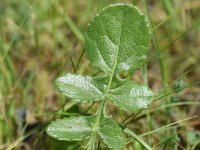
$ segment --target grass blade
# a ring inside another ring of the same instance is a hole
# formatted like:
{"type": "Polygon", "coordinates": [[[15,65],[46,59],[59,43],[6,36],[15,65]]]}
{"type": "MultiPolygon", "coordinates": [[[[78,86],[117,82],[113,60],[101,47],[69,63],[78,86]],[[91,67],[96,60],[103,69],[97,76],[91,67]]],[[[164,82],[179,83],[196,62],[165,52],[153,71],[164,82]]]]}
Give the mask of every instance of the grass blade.
{"type": "Polygon", "coordinates": [[[125,128],[124,131],[126,133],[132,137],[133,137],[133,139],[140,143],[146,150],[152,150],[152,149],[148,144],[143,141],[143,139],[142,139],[129,129],[127,128],[125,128]]]}
{"type": "Polygon", "coordinates": [[[198,117],[196,116],[192,116],[194,117],[191,117],[181,120],[175,122],[162,127],[151,131],[140,135],[140,137],[143,137],[148,135],[162,130],[169,127],[180,123],[186,121],[196,118],[198,117]]]}

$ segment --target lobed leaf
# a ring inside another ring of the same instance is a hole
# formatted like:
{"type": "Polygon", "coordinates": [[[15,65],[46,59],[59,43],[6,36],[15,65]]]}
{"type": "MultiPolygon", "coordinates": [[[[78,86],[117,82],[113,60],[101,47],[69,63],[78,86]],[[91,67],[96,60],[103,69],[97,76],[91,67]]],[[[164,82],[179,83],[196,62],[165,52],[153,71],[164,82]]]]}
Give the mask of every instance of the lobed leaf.
{"type": "Polygon", "coordinates": [[[154,94],[148,88],[146,85],[141,85],[138,83],[131,81],[127,80],[120,83],[119,84],[117,88],[111,90],[110,92],[110,96],[109,98],[119,107],[123,109],[128,111],[135,112],[141,109],[147,108],[148,104],[150,104],[153,100],[153,98],[154,94]]]}
{"type": "Polygon", "coordinates": [[[143,14],[135,7],[131,5],[125,4],[116,4],[107,7],[97,14],[93,20],[89,25],[88,29],[85,36],[85,46],[88,58],[92,63],[95,66],[106,72],[108,75],[110,74],[116,73],[120,71],[127,70],[134,70],[140,67],[146,57],[146,54],[149,47],[150,41],[150,33],[148,25],[143,14]]]}
{"type": "Polygon", "coordinates": [[[68,72],[68,74],[58,77],[55,82],[56,87],[61,91],[61,93],[71,98],[73,99],[71,100],[81,101],[85,101],[90,102],[97,101],[103,98],[103,93],[105,86],[101,79],[89,77],[90,76],[83,77],[85,76],[70,74],[68,72]]]}
{"type": "Polygon", "coordinates": [[[80,116],[78,117],[74,117],[62,119],[58,119],[50,124],[48,126],[46,130],[47,134],[52,137],[58,140],[76,141],[82,140],[84,139],[92,133],[92,123],[94,122],[95,116],[80,116]]]}

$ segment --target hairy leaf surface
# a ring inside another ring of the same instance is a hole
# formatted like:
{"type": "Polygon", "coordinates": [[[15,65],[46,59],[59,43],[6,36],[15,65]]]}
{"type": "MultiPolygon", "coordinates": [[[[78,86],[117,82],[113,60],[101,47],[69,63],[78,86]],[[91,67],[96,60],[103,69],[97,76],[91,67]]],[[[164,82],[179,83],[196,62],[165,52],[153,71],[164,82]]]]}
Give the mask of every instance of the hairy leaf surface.
{"type": "Polygon", "coordinates": [[[146,85],[142,85],[133,81],[132,81],[127,80],[120,83],[119,84],[117,88],[111,90],[110,93],[110,99],[119,107],[123,109],[128,111],[135,112],[141,109],[147,108],[148,104],[149,104],[152,102],[154,94],[148,88],[146,85]]]}
{"type": "Polygon", "coordinates": [[[149,47],[150,41],[150,35],[149,28],[145,19],[144,15],[135,7],[131,5],[123,4],[116,4],[107,7],[100,12],[93,20],[89,25],[87,32],[85,36],[86,40],[85,41],[85,46],[88,57],[92,63],[94,65],[109,74],[117,73],[117,71],[128,70],[134,70],[140,67],[146,57],[146,53],[149,47]]]}
{"type": "Polygon", "coordinates": [[[94,121],[95,117],[93,116],[80,116],[78,117],[74,117],[62,119],[57,119],[57,120],[53,122],[49,125],[48,126],[46,132],[47,130],[48,135],[59,140],[77,141],[82,140],[88,136],[92,133],[92,124],[94,121]]]}
{"type": "Polygon", "coordinates": [[[61,91],[61,93],[77,101],[86,101],[88,102],[97,101],[103,98],[103,93],[105,86],[101,79],[95,78],[94,78],[87,76],[85,77],[80,75],[76,75],[70,74],[68,72],[68,74],[61,76],[57,78],[55,83],[57,88],[61,91]]]}
{"type": "Polygon", "coordinates": [[[113,119],[106,117],[106,118],[102,116],[100,122],[99,134],[105,144],[109,146],[109,147],[114,149],[115,150],[120,150],[124,147],[125,143],[125,138],[123,134],[122,130],[119,126],[113,119]]]}

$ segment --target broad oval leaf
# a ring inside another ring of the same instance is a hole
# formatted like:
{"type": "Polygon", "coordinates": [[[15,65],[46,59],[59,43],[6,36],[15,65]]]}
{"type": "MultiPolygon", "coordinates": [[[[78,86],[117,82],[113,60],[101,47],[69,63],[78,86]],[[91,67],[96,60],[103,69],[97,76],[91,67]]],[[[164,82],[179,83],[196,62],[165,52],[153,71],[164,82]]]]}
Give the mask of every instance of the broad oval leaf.
{"type": "Polygon", "coordinates": [[[140,67],[146,57],[146,54],[149,47],[150,41],[150,31],[147,23],[143,14],[135,7],[131,5],[125,4],[116,4],[107,7],[97,14],[93,20],[89,25],[88,29],[85,36],[85,45],[87,56],[94,66],[95,66],[106,72],[108,74],[115,74],[119,71],[128,70],[134,70],[140,67]]]}
{"type": "Polygon", "coordinates": [[[91,102],[99,100],[104,97],[102,92],[103,92],[105,88],[105,86],[103,82],[101,82],[101,79],[89,77],[90,76],[83,77],[85,76],[70,74],[68,72],[68,74],[58,77],[55,82],[56,87],[61,91],[61,93],[71,98],[72,98],[72,100],[80,101],[84,102],[83,101],[91,102]]]}
{"type": "Polygon", "coordinates": [[[99,134],[104,143],[109,147],[115,150],[121,150],[125,145],[125,138],[123,134],[122,130],[119,126],[113,119],[107,117],[103,117],[103,115],[100,120],[99,130],[99,134]]]}
{"type": "Polygon", "coordinates": [[[81,116],[79,117],[74,117],[63,119],[58,119],[50,124],[48,126],[46,130],[47,134],[52,137],[58,140],[76,141],[82,140],[88,136],[92,133],[92,123],[94,122],[95,116],[81,116]]]}
{"type": "Polygon", "coordinates": [[[128,111],[135,112],[141,109],[147,108],[147,107],[153,100],[153,98],[154,94],[148,88],[146,85],[142,85],[133,81],[131,81],[127,80],[120,83],[117,88],[111,90],[110,92],[110,96],[109,98],[119,107],[123,109],[128,111]]]}

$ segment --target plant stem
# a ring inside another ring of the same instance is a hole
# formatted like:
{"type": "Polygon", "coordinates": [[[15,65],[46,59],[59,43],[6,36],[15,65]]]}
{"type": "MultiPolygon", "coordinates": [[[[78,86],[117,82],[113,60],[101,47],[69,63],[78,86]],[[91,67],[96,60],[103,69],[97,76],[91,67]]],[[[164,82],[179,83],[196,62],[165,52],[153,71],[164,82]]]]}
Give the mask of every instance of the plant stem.
{"type": "Polygon", "coordinates": [[[90,138],[86,148],[88,149],[86,150],[91,150],[92,149],[93,150],[94,149],[94,145],[96,137],[96,135],[99,133],[97,133],[99,125],[100,119],[101,119],[101,115],[104,114],[106,103],[106,101],[102,101],[100,104],[100,105],[97,111],[97,117],[94,125],[93,130],[94,131],[91,137],[90,138]]]}
{"type": "Polygon", "coordinates": [[[106,101],[102,101],[104,102],[101,102],[99,107],[97,111],[97,117],[96,121],[94,125],[94,129],[93,127],[94,131],[96,131],[98,130],[98,128],[101,116],[104,112],[105,111],[105,107],[106,101]]]}
{"type": "MultiPolygon", "coordinates": [[[[167,87],[168,83],[167,71],[166,71],[164,63],[165,61],[163,57],[160,57],[158,58],[159,62],[160,68],[162,79],[164,86],[164,88],[167,87]]],[[[153,44],[155,48],[158,53],[161,53],[162,51],[160,47],[160,45],[158,39],[157,34],[154,30],[152,33],[153,44]]],[[[149,10],[147,3],[147,0],[142,1],[144,2],[145,8],[147,15],[149,23],[151,29],[152,31],[152,22],[149,10]]]]}
{"type": "Polygon", "coordinates": [[[145,63],[142,68],[143,69],[141,69],[144,82],[145,85],[148,85],[148,81],[147,72],[147,63],[145,63]]]}
{"type": "Polygon", "coordinates": [[[95,143],[96,135],[97,134],[93,133],[90,138],[88,143],[86,147],[87,150],[95,150],[95,145],[94,147],[95,143]]]}

